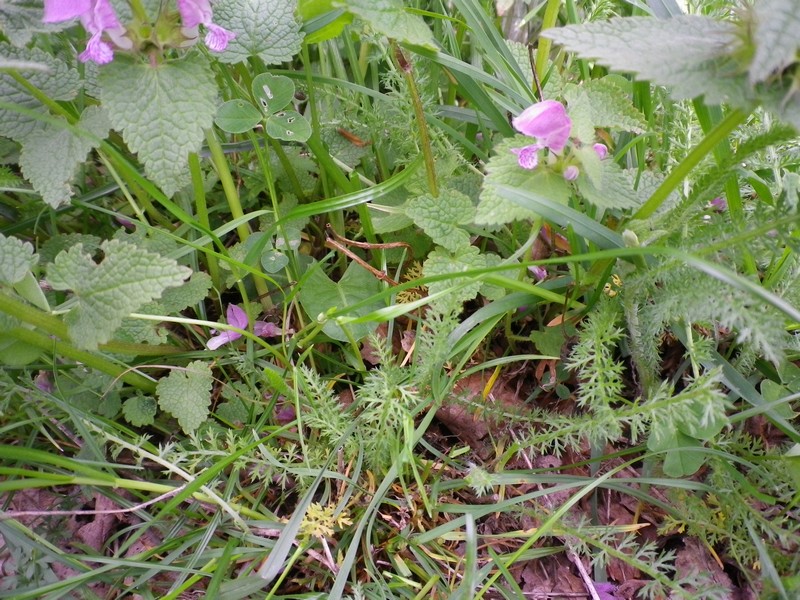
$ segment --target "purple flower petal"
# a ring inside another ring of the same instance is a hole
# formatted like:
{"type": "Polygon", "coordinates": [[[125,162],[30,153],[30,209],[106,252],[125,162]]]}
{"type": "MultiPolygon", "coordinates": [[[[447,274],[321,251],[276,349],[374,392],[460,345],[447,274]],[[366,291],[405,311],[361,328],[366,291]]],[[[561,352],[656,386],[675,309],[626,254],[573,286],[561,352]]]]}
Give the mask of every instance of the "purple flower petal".
{"type": "Polygon", "coordinates": [[[710,201],[711,207],[718,212],[724,212],[727,208],[727,202],[725,198],[721,197],[717,197],[710,201]]]}
{"type": "Polygon", "coordinates": [[[530,106],[519,115],[512,120],[513,127],[521,133],[536,138],[542,146],[550,149],[555,152],[560,152],[567,143],[571,129],[571,120],[567,114],[564,105],[554,100],[547,100],[530,106]]]}
{"type": "Polygon", "coordinates": [[[538,281],[542,281],[548,276],[548,272],[546,268],[542,266],[529,266],[528,270],[534,278],[538,281]]]}
{"type": "Polygon", "coordinates": [[[247,329],[249,322],[245,311],[235,304],[229,304],[226,313],[226,317],[228,324],[241,329],[247,329]]]}
{"type": "Polygon", "coordinates": [[[48,23],[55,23],[70,20],[78,17],[91,10],[91,0],[44,0],[44,13],[43,22],[48,23]]]}
{"type": "Polygon", "coordinates": [[[578,167],[574,165],[569,165],[563,172],[563,176],[565,180],[570,181],[574,181],[579,175],[579,171],[578,167]]]}
{"type": "Polygon", "coordinates": [[[221,27],[214,24],[207,24],[207,33],[204,39],[204,41],[209,50],[216,52],[221,52],[225,50],[229,42],[236,37],[236,34],[221,27]]]}
{"type": "Polygon", "coordinates": [[[608,148],[604,144],[598,143],[593,145],[593,150],[597,153],[598,157],[602,160],[606,158],[608,154],[608,148]]]}
{"type": "Polygon", "coordinates": [[[256,321],[254,324],[254,334],[260,337],[277,337],[282,335],[282,329],[273,323],[262,321],[256,321]]]}
{"type": "Polygon", "coordinates": [[[518,156],[518,164],[523,168],[531,170],[536,168],[538,164],[538,150],[542,148],[538,143],[521,148],[512,148],[511,151],[518,156]]]}
{"type": "Polygon", "coordinates": [[[214,350],[223,345],[231,342],[242,337],[238,332],[230,331],[224,331],[217,335],[212,337],[207,341],[206,346],[209,350],[214,350]]]}
{"type": "Polygon", "coordinates": [[[78,57],[81,62],[94,62],[100,65],[106,64],[112,61],[114,54],[111,45],[101,40],[101,32],[92,36],[88,42],[85,50],[78,57]]]}
{"type": "Polygon", "coordinates": [[[177,7],[180,14],[183,26],[189,28],[197,26],[201,24],[208,26],[212,21],[212,10],[209,0],[177,0],[177,7]]]}

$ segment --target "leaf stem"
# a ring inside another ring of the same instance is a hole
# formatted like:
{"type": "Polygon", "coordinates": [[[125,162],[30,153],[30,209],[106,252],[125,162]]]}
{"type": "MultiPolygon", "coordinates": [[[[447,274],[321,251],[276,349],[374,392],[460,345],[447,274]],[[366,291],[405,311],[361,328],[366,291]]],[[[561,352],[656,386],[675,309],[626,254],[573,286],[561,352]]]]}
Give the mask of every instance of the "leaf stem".
{"type": "Polygon", "coordinates": [[[747,114],[737,109],[733,109],[723,120],[719,122],[683,160],[670,173],[640,209],[633,215],[632,219],[644,219],[650,216],[660,207],[683,180],[687,178],[691,170],[695,167],[722,141],[739,125],[747,118],[747,114]]]}

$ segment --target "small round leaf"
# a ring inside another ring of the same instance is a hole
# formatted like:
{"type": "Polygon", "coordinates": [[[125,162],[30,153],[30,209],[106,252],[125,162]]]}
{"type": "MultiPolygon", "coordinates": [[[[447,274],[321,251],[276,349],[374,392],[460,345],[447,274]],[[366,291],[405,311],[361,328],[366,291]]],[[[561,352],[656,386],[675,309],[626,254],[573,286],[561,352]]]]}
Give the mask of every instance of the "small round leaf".
{"type": "Polygon", "coordinates": [[[265,115],[271,115],[283,109],[289,105],[294,97],[295,89],[295,85],[288,77],[282,76],[277,76],[266,73],[258,75],[253,81],[252,86],[253,96],[265,115]]]}
{"type": "Polygon", "coordinates": [[[215,120],[218,127],[228,133],[243,133],[251,130],[254,126],[260,122],[263,116],[259,110],[251,104],[244,100],[238,99],[225,102],[219,108],[215,120]]]}
{"type": "Polygon", "coordinates": [[[280,111],[266,118],[266,132],[271,138],[287,141],[294,141],[305,142],[310,136],[312,131],[310,123],[301,115],[295,111],[280,111]]]}

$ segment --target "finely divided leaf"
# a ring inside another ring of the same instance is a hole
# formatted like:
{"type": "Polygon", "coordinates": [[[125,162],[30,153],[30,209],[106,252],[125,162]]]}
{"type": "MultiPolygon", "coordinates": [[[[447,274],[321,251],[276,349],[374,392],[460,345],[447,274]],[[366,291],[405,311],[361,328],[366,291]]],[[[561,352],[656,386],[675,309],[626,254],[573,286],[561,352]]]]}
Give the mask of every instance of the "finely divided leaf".
{"type": "Polygon", "coordinates": [[[73,194],[70,184],[77,168],[85,159],[88,152],[98,146],[101,140],[107,136],[110,126],[107,116],[100,107],[90,106],[85,109],[77,126],[78,131],[69,128],[63,118],[57,118],[62,125],[47,124],[28,135],[22,147],[19,163],[25,176],[47,204],[54,208],[66,203],[73,194]]]}
{"type": "Polygon", "coordinates": [[[37,263],[38,257],[34,252],[34,248],[30,242],[25,242],[14,237],[7,237],[0,233],[0,283],[11,285],[15,284],[23,280],[32,267],[37,263]]]}
{"type": "MultiPolygon", "coordinates": [[[[77,94],[79,86],[79,79],[77,71],[62,61],[39,49],[14,48],[6,43],[0,43],[0,58],[43,64],[50,70],[44,71],[38,69],[20,72],[30,83],[53,100],[69,100],[77,94]]],[[[0,98],[3,102],[45,114],[46,111],[42,104],[8,74],[0,72],[0,98]]],[[[22,114],[10,109],[0,108],[0,135],[21,141],[36,128],[40,127],[41,122],[32,116],[22,114]]]]}
{"type": "MultiPolygon", "coordinates": [[[[495,150],[497,155],[491,157],[486,166],[487,173],[480,196],[474,223],[491,226],[498,226],[517,220],[529,219],[536,216],[534,212],[502,198],[495,190],[495,185],[506,185],[522,188],[532,193],[566,204],[569,197],[569,187],[562,176],[548,171],[544,165],[534,170],[528,170],[519,166],[517,156],[511,152],[511,148],[520,148],[532,143],[532,138],[516,136],[499,142],[495,150]]],[[[544,162],[542,151],[541,162],[544,162]]]]}
{"type": "Polygon", "coordinates": [[[251,56],[258,56],[268,65],[289,61],[300,51],[302,39],[300,24],[295,17],[297,0],[219,0],[214,6],[214,19],[216,24],[236,33],[236,37],[228,45],[227,50],[219,55],[219,61],[227,63],[235,63],[244,61],[251,56]]]}
{"type": "Polygon", "coordinates": [[[443,188],[439,196],[435,198],[427,194],[411,199],[405,206],[405,213],[438,244],[453,252],[462,247],[469,246],[469,233],[458,226],[471,223],[475,215],[475,208],[469,197],[453,189],[443,188]]]}
{"type": "Polygon", "coordinates": [[[114,128],[122,131],[124,139],[132,151],[137,152],[148,176],[168,195],[174,194],[188,179],[188,154],[199,150],[204,138],[204,130],[212,125],[217,105],[216,84],[208,62],[200,53],[192,53],[181,59],[163,63],[155,66],[130,60],[120,56],[100,71],[101,96],[114,128]]]}
{"type": "Polygon", "coordinates": [[[796,0],[760,0],[753,5],[752,14],[754,19],[753,38],[755,45],[755,54],[749,68],[749,80],[751,84],[763,81],[775,72],[786,67],[797,60],[797,53],[800,48],[800,11],[796,0]]]}
{"type": "Polygon", "coordinates": [[[70,336],[79,347],[92,350],[109,340],[124,318],[148,302],[159,297],[165,288],[179,286],[191,273],[190,269],[178,265],[175,261],[118,240],[109,240],[100,245],[105,257],[98,265],[91,256],[85,253],[81,244],[59,254],[47,270],[47,279],[55,290],[73,290],[77,304],[65,317],[70,336]]]}
{"type": "Polygon", "coordinates": [[[334,6],[344,8],[368,23],[376,31],[390,38],[411,44],[422,46],[432,49],[436,49],[437,45],[430,29],[421,16],[412,14],[406,10],[404,3],[400,0],[340,0],[333,2],[334,6]]]}
{"type": "Polygon", "coordinates": [[[197,360],[188,364],[185,369],[174,369],[167,377],[160,380],[157,385],[156,392],[161,409],[175,416],[184,433],[189,434],[193,433],[208,417],[211,400],[210,394],[213,383],[213,376],[210,367],[202,361],[197,360]]]}
{"type": "Polygon", "coordinates": [[[726,60],[740,47],[737,25],[697,15],[685,15],[666,20],[644,17],[613,18],[606,22],[599,22],[548,29],[541,34],[584,58],[593,58],[603,65],[616,70],[635,73],[638,78],[671,87],[671,93],[677,98],[692,98],[705,94],[709,102],[717,101],[728,95],[736,95],[739,87],[726,60]]]}

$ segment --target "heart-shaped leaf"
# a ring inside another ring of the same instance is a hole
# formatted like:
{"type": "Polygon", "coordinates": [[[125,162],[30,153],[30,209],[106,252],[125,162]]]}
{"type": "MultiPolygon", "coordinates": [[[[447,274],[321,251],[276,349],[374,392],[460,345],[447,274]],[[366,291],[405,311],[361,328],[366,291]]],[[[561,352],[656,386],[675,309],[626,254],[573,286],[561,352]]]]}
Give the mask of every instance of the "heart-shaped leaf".
{"type": "Polygon", "coordinates": [[[262,113],[255,107],[245,100],[238,99],[225,102],[219,108],[214,122],[223,130],[228,133],[243,133],[251,130],[263,117],[262,113]]]}
{"type": "Polygon", "coordinates": [[[259,75],[253,80],[252,87],[253,96],[259,104],[265,115],[271,115],[287,107],[291,102],[294,96],[295,90],[295,85],[288,77],[282,76],[277,76],[265,73],[259,75]]]}
{"type": "Polygon", "coordinates": [[[266,132],[271,138],[287,141],[292,141],[305,142],[311,136],[311,124],[301,115],[295,111],[281,111],[268,117],[266,121],[266,132]]]}

